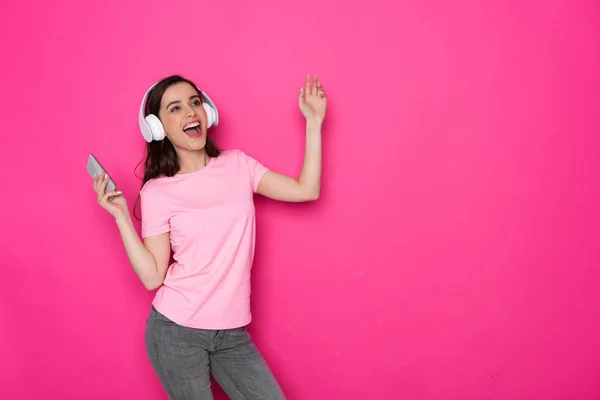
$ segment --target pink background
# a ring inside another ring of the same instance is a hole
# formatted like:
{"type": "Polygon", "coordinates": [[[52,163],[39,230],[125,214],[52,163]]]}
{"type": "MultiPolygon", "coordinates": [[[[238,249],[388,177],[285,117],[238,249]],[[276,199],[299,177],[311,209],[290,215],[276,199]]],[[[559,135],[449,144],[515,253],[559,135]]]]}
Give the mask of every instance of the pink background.
{"type": "Polygon", "coordinates": [[[600,149],[598,111],[600,104],[600,6],[595,1],[489,1],[447,2],[430,0],[347,2],[150,1],[104,2],[4,1],[0,15],[2,66],[2,199],[0,322],[0,397],[26,399],[166,399],[145,354],[143,332],[153,293],[145,290],[130,267],[112,218],[97,206],[85,165],[89,152],[97,154],[133,206],[141,182],[133,173],[144,152],[136,117],[141,96],[150,84],[167,74],[180,73],[197,81],[219,106],[222,121],[212,135],[223,148],[239,147],[279,172],[298,174],[302,163],[304,130],[295,98],[307,72],[317,73],[332,100],[324,133],[324,166],[322,198],[314,204],[281,204],[258,197],[258,245],[254,275],[252,333],[290,399],[600,399],[600,149]]]}

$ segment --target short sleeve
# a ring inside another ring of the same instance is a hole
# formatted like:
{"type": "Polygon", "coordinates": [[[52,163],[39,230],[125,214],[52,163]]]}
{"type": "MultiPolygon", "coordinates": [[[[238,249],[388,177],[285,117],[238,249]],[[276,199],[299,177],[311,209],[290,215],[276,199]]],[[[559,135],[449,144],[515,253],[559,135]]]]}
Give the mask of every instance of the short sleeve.
{"type": "Polygon", "coordinates": [[[141,223],[142,237],[144,238],[161,234],[168,232],[170,230],[168,210],[166,206],[165,201],[161,200],[160,193],[158,193],[154,190],[149,190],[145,187],[140,191],[141,209],[141,223]]]}
{"type": "Polygon", "coordinates": [[[256,193],[260,181],[264,175],[269,169],[261,163],[251,156],[240,150],[239,152],[244,161],[247,166],[249,174],[250,180],[251,185],[254,193],[256,193]]]}

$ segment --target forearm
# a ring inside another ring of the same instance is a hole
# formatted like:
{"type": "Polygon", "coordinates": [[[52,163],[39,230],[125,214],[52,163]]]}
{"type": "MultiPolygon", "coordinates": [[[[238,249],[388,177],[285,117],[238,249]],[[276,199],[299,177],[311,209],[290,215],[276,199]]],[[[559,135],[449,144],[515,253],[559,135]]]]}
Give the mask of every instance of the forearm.
{"type": "Polygon", "coordinates": [[[315,199],[319,197],[320,191],[322,164],[322,141],[321,137],[322,121],[307,119],[306,128],[306,137],[304,161],[299,180],[302,190],[306,193],[308,198],[315,199]]]}
{"type": "Polygon", "coordinates": [[[116,222],[121,235],[122,239],[129,261],[137,275],[147,289],[153,289],[161,285],[163,277],[159,277],[157,263],[153,255],[146,247],[139,237],[134,227],[129,214],[116,218],[116,222]]]}

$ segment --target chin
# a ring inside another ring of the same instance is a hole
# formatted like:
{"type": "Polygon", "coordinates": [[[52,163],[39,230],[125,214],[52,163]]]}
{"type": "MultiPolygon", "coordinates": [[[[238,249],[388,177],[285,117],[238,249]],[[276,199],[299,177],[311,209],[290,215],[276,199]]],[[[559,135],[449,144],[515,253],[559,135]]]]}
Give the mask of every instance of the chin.
{"type": "Polygon", "coordinates": [[[204,135],[198,138],[189,138],[188,140],[188,144],[191,149],[195,150],[199,150],[204,148],[206,144],[206,136],[204,135]]]}

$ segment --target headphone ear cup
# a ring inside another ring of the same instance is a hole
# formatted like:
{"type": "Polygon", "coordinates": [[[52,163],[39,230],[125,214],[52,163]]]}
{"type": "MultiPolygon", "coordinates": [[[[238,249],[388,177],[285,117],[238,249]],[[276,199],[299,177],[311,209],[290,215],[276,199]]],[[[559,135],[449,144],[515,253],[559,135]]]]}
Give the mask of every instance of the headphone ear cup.
{"type": "Polygon", "coordinates": [[[164,139],[164,128],[158,117],[152,114],[151,114],[147,116],[146,115],[145,120],[147,123],[152,136],[151,140],[159,141],[164,139]]]}
{"type": "Polygon", "coordinates": [[[213,108],[208,104],[207,103],[203,103],[203,108],[205,109],[207,117],[207,129],[214,125],[215,119],[215,112],[213,108]]]}
{"type": "Polygon", "coordinates": [[[143,116],[140,116],[139,123],[140,129],[144,138],[146,142],[151,142],[152,140],[152,130],[150,126],[146,120],[143,116]]]}

